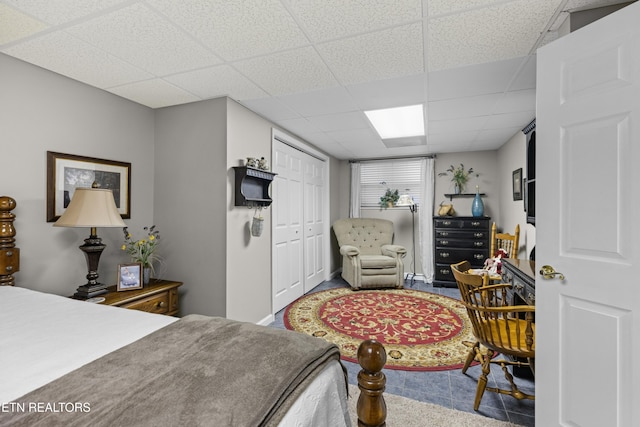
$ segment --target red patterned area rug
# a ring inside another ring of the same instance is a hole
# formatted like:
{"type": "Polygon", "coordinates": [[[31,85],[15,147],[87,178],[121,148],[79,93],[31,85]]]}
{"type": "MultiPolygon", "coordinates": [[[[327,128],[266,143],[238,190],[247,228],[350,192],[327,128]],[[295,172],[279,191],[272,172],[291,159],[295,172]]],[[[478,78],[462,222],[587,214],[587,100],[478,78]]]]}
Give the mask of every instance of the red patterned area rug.
{"type": "Polygon", "coordinates": [[[367,290],[354,291],[348,288],[339,288],[308,294],[289,305],[285,312],[284,321],[286,328],[322,338],[337,345],[344,360],[357,362],[357,348],[364,339],[376,339],[384,345],[387,353],[386,369],[428,371],[457,369],[462,367],[469,350],[462,341],[475,342],[465,308],[459,300],[427,292],[407,289],[367,290]]]}

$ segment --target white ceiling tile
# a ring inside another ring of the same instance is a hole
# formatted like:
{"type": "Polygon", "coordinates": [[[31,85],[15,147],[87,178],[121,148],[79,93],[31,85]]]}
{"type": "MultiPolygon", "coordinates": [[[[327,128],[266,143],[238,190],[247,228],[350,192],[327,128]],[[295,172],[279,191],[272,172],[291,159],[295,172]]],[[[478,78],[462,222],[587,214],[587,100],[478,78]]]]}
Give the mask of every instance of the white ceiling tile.
{"type": "Polygon", "coordinates": [[[487,122],[490,116],[479,116],[477,117],[470,117],[445,120],[431,120],[428,124],[428,136],[446,133],[455,133],[471,131],[482,129],[487,122]]]}
{"type": "Polygon", "coordinates": [[[493,112],[498,114],[503,113],[526,111],[535,111],[536,103],[536,90],[533,89],[526,90],[506,92],[497,103],[493,112]]]}
{"type": "Polygon", "coordinates": [[[518,0],[485,8],[472,10],[454,15],[449,15],[429,20],[428,48],[429,56],[429,70],[440,70],[468,64],[489,62],[528,55],[539,35],[543,33],[546,24],[551,19],[560,0],[518,0]]]}
{"type": "Polygon", "coordinates": [[[6,44],[35,34],[47,28],[48,25],[36,19],[6,5],[0,3],[0,28],[2,29],[0,32],[0,45],[6,44]]]}
{"type": "Polygon", "coordinates": [[[230,61],[302,46],[310,43],[279,0],[245,0],[241,2],[236,1],[208,0],[148,0],[148,3],[155,7],[173,21],[200,40],[224,59],[230,61]]]}
{"type": "Polygon", "coordinates": [[[276,98],[268,97],[269,98],[247,99],[239,101],[240,103],[258,114],[275,122],[286,119],[300,118],[299,114],[284,104],[276,98]]]}
{"type": "Polygon", "coordinates": [[[67,31],[79,38],[157,76],[161,76],[191,69],[215,65],[221,62],[218,58],[143,4],[135,4],[129,7],[71,27],[67,31]]]}
{"type": "Polygon", "coordinates": [[[356,111],[344,113],[308,117],[308,121],[313,124],[319,129],[323,131],[333,131],[355,129],[371,129],[371,125],[362,112],[356,111]]]}
{"type": "Polygon", "coordinates": [[[369,110],[411,105],[422,104],[426,103],[426,77],[424,73],[403,77],[374,81],[351,85],[346,87],[349,92],[359,107],[364,110],[369,110]]]}
{"type": "Polygon", "coordinates": [[[436,101],[428,103],[427,115],[430,120],[441,120],[470,117],[485,116],[492,112],[503,95],[501,94],[490,94],[485,95],[436,101]]]}
{"type": "Polygon", "coordinates": [[[392,2],[385,0],[365,0],[355,1],[333,0],[312,0],[308,1],[288,0],[290,9],[296,17],[301,26],[313,41],[321,41],[344,37],[380,29],[413,21],[420,20],[422,16],[422,9],[421,0],[396,0],[392,2]]]}
{"type": "Polygon", "coordinates": [[[150,78],[151,75],[82,41],[62,31],[58,31],[15,45],[4,50],[7,54],[93,86],[101,88],[105,88],[150,78]]]}
{"type": "Polygon", "coordinates": [[[204,69],[196,70],[167,77],[164,79],[185,90],[190,92],[203,99],[224,96],[228,96],[239,101],[245,99],[250,99],[268,96],[265,92],[230,66],[226,65],[221,65],[204,69]]]}
{"type": "Polygon", "coordinates": [[[310,92],[303,92],[279,97],[280,101],[289,106],[303,116],[308,116],[330,114],[357,110],[357,106],[349,93],[344,87],[333,87],[310,92]]]}
{"type": "Polygon", "coordinates": [[[338,83],[313,48],[307,47],[242,61],[234,64],[237,69],[252,80],[272,96],[277,96],[300,92],[309,92],[314,90],[337,86],[338,83]]]}
{"type": "Polygon", "coordinates": [[[75,20],[113,7],[123,3],[129,3],[131,0],[102,0],[98,1],[76,0],[3,0],[3,2],[13,5],[15,8],[23,11],[43,21],[53,25],[57,25],[75,20]]]}
{"type": "Polygon", "coordinates": [[[475,139],[479,132],[478,131],[454,132],[437,134],[433,134],[429,133],[427,137],[427,145],[436,144],[446,145],[449,144],[467,144],[468,147],[475,139]]]}
{"type": "Polygon", "coordinates": [[[427,7],[429,16],[434,16],[459,12],[463,11],[492,5],[503,2],[505,0],[466,0],[462,1],[458,0],[457,1],[445,0],[428,0],[427,7]]]}
{"type": "Polygon", "coordinates": [[[326,43],[319,44],[317,48],[329,67],[341,83],[346,85],[416,74],[424,71],[422,23],[416,23],[408,25],[401,26],[326,43]]]}
{"type": "Polygon", "coordinates": [[[486,129],[479,132],[476,139],[476,142],[481,143],[489,142],[495,144],[494,147],[497,148],[501,146],[524,128],[524,126],[520,127],[520,126],[515,127],[511,126],[512,127],[507,127],[495,129],[486,129]]]}
{"type": "Polygon", "coordinates": [[[278,120],[277,124],[290,131],[296,134],[303,135],[301,134],[314,133],[312,134],[320,133],[322,130],[305,118],[295,118],[291,119],[278,120]]]}
{"type": "Polygon", "coordinates": [[[473,65],[446,70],[435,71],[428,74],[428,96],[430,101],[434,101],[503,92],[507,89],[509,82],[520,67],[525,58],[516,58],[503,61],[473,65]]]}
{"type": "Polygon", "coordinates": [[[327,135],[332,139],[340,143],[365,143],[368,141],[380,140],[380,137],[376,133],[376,132],[370,129],[363,128],[361,129],[351,129],[327,132],[327,135]]]}
{"type": "Polygon", "coordinates": [[[108,89],[108,91],[125,98],[152,108],[159,108],[172,105],[176,105],[198,101],[201,99],[176,87],[161,79],[154,79],[108,89]]]}
{"type": "Polygon", "coordinates": [[[507,90],[513,90],[536,89],[536,79],[537,55],[531,55],[526,57],[520,68],[514,76],[511,84],[507,90]]]}
{"type": "Polygon", "coordinates": [[[507,128],[515,126],[513,125],[523,128],[535,118],[535,109],[532,110],[512,113],[496,114],[489,117],[484,128],[486,129],[507,128]]]}

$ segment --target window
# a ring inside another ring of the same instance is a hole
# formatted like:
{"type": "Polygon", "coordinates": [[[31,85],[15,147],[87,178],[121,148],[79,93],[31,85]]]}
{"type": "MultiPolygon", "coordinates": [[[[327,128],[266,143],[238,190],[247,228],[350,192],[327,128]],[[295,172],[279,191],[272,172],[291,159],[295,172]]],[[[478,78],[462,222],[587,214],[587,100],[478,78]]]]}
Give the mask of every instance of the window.
{"type": "Polygon", "coordinates": [[[421,163],[420,159],[394,159],[396,160],[373,161],[363,161],[360,165],[360,207],[378,207],[380,198],[388,187],[393,190],[398,189],[400,194],[409,194],[417,204],[421,203],[420,196],[422,192],[421,171],[421,163]]]}

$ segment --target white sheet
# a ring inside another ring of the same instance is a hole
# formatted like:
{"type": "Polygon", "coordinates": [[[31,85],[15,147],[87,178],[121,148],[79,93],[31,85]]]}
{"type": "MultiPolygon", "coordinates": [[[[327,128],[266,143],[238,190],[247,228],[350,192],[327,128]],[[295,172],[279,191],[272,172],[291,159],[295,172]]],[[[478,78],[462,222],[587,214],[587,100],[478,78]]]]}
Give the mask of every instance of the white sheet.
{"type": "MultiPolygon", "coordinates": [[[[100,357],[140,338],[177,320],[173,317],[90,303],[16,287],[0,286],[0,404],[7,403],[100,357]]],[[[280,424],[284,427],[307,426],[341,426],[350,427],[346,397],[346,390],[340,365],[336,362],[331,364],[318,376],[293,405],[280,424]]]]}

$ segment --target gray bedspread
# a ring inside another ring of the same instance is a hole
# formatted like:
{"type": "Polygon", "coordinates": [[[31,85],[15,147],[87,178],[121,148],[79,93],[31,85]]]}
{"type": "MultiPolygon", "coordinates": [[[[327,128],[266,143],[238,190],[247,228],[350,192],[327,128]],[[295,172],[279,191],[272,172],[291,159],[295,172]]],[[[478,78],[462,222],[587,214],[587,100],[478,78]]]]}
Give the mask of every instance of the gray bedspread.
{"type": "Polygon", "coordinates": [[[328,362],[340,359],[337,347],[323,340],[298,333],[219,318],[190,315],[143,338],[82,367],[26,395],[12,403],[12,411],[0,413],[0,425],[25,426],[243,426],[251,427],[276,425],[301,391],[328,362]]]}

